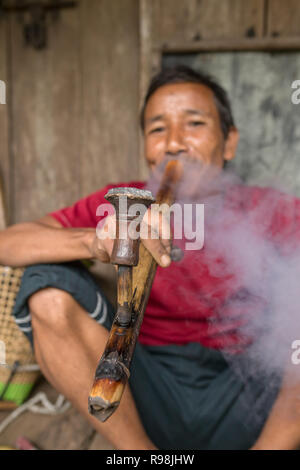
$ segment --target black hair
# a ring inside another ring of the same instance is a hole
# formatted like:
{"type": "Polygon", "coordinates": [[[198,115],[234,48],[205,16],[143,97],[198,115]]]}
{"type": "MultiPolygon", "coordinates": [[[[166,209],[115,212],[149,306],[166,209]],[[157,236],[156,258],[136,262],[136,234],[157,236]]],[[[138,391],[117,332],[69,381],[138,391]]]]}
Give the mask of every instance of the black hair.
{"type": "Polygon", "coordinates": [[[227,93],[218,83],[213,77],[201,71],[196,71],[193,69],[184,65],[179,65],[167,68],[163,68],[160,72],[153,77],[149,85],[140,114],[140,122],[142,130],[144,131],[144,119],[146,106],[150,98],[157,89],[167,84],[180,83],[184,83],[188,82],[193,83],[198,83],[206,86],[211,89],[214,95],[216,106],[219,113],[221,126],[225,140],[227,139],[230,128],[235,126],[230,103],[227,93]]]}

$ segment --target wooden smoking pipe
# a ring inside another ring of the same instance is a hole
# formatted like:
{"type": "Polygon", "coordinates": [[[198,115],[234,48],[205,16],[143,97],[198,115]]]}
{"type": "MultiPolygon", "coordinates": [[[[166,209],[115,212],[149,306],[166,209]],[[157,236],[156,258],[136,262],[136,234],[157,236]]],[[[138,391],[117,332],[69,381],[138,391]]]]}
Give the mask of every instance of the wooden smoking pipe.
{"type": "MultiPolygon", "coordinates": [[[[130,207],[137,203],[143,204],[145,210],[155,201],[150,192],[133,188],[116,188],[109,191],[105,197],[116,207],[116,237],[110,262],[118,266],[118,307],[104,352],[96,369],[94,381],[88,400],[88,406],[89,412],[103,422],[107,420],[117,408],[120,402],[125,386],[130,375],[130,365],[156,270],[157,264],[153,257],[143,244],[139,244],[139,239],[131,239],[128,227],[135,217],[130,215],[130,207]],[[122,197],[124,201],[120,210],[122,197]]],[[[164,203],[171,205],[174,199],[175,186],[181,176],[181,164],[176,160],[171,160],[166,166],[161,185],[156,197],[156,202],[160,204],[164,203]]]]}

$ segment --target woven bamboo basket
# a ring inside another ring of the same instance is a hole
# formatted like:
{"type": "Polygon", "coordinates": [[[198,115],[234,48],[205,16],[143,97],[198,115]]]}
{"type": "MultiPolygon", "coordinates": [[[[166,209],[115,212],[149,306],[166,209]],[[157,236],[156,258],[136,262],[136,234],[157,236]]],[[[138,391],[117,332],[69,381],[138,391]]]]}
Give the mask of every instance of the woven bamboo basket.
{"type": "MultiPolygon", "coordinates": [[[[8,401],[13,403],[19,405],[26,399],[40,373],[29,341],[17,326],[12,313],[16,297],[19,290],[24,268],[14,268],[0,265],[0,359],[0,395],[2,404],[8,401]]],[[[5,409],[5,406],[0,407],[5,409]]]]}

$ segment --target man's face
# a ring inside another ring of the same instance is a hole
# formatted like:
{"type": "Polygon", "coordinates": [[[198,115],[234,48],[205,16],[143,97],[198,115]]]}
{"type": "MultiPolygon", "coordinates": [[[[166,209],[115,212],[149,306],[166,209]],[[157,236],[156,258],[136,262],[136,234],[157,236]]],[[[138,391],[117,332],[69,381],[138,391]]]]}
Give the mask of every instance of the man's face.
{"type": "Polygon", "coordinates": [[[206,165],[213,165],[222,168],[225,160],[229,160],[234,157],[238,139],[237,130],[233,127],[225,141],[221,127],[219,113],[215,104],[213,92],[206,86],[194,83],[167,84],[157,89],[148,101],[145,111],[145,156],[151,170],[166,157],[173,157],[186,156],[200,161],[206,165]]]}

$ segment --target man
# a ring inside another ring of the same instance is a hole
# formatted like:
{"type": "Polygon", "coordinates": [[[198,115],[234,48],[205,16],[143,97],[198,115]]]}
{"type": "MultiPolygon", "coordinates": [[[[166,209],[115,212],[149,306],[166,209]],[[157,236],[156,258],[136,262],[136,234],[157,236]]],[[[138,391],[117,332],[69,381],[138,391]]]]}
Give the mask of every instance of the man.
{"type": "MultiPolygon", "coordinates": [[[[100,433],[107,437],[117,449],[248,449],[293,449],[300,445],[300,414],[297,395],[300,391],[300,385],[289,388],[285,378],[272,410],[273,401],[271,397],[262,423],[250,429],[244,425],[245,415],[250,412],[242,406],[244,385],[231,371],[219,350],[225,345],[238,348],[240,339],[232,332],[220,335],[220,324],[212,333],[207,319],[215,306],[207,306],[205,290],[188,305],[191,324],[186,321],[186,300],[176,292],[184,284],[192,292],[199,287],[188,281],[189,265],[170,263],[170,246],[165,240],[142,240],[160,265],[158,269],[133,360],[130,380],[117,411],[107,422],[101,423],[87,413],[87,400],[96,366],[105,346],[113,316],[113,311],[99,289],[84,269],[73,261],[97,258],[108,263],[113,241],[100,239],[95,236],[97,206],[104,201],[104,195],[111,185],[71,206],[48,215],[37,221],[15,225],[0,233],[0,263],[13,266],[30,266],[25,273],[15,310],[19,325],[32,341],[37,360],[44,375],[55,388],[66,396],[100,433]]],[[[152,170],[166,158],[194,158],[204,165],[222,169],[225,162],[234,158],[238,141],[238,132],[235,126],[226,94],[222,88],[207,76],[185,67],[177,67],[160,73],[151,82],[142,112],[142,124],[145,140],[145,157],[152,170]]],[[[207,273],[199,276],[201,285],[210,290],[212,280],[207,273]]],[[[145,185],[141,182],[121,183],[141,188],[145,185]]],[[[218,304],[226,304],[225,294],[219,294],[218,304]]],[[[255,384],[256,392],[260,392],[260,384],[255,384]]]]}

